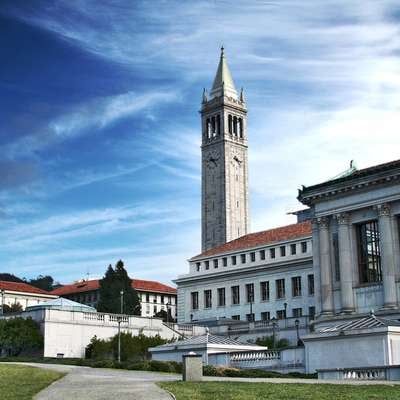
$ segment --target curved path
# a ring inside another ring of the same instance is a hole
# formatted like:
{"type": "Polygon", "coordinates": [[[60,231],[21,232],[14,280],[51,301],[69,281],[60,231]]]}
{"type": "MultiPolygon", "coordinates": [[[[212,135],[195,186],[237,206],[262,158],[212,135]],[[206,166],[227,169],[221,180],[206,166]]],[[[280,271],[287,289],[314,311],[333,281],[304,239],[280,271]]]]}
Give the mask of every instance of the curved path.
{"type": "Polygon", "coordinates": [[[167,392],[158,387],[154,382],[181,380],[181,375],[141,371],[132,371],[112,369],[104,369],[64,365],[29,363],[22,363],[25,365],[55,370],[68,373],[65,377],[55,382],[35,396],[33,400],[147,400],[171,400],[172,396],[167,392]]]}

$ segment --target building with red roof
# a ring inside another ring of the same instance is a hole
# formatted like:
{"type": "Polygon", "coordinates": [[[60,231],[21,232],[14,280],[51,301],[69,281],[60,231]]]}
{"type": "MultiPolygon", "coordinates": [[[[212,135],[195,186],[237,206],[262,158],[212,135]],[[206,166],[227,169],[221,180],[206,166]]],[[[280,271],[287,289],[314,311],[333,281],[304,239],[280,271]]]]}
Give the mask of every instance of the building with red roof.
{"type": "MultiPolygon", "coordinates": [[[[161,310],[165,311],[169,310],[173,318],[176,318],[176,289],[160,282],[140,279],[132,279],[132,286],[138,293],[141,304],[141,316],[152,317],[161,310]]],[[[100,289],[99,279],[83,280],[75,282],[71,284],[64,285],[50,292],[54,295],[61,296],[80,303],[89,305],[96,308],[99,300],[99,287],[100,289]]]]}
{"type": "Polygon", "coordinates": [[[0,281],[0,306],[6,305],[6,306],[10,307],[15,304],[19,304],[23,311],[26,307],[35,305],[44,301],[50,300],[56,298],[57,296],[51,293],[41,289],[35,287],[29,284],[21,282],[0,281]]]}

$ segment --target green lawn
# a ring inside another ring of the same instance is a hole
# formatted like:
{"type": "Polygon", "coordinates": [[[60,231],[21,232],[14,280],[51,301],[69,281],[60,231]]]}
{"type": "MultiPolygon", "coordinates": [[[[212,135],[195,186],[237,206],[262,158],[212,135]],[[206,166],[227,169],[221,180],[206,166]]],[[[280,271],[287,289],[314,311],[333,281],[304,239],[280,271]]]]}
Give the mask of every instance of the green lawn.
{"type": "Polygon", "coordinates": [[[56,380],[63,376],[64,374],[57,372],[38,368],[18,365],[12,365],[0,364],[0,400],[31,400],[34,395],[56,380]]]}
{"type": "Polygon", "coordinates": [[[282,384],[260,383],[226,382],[204,382],[200,383],[184,382],[163,382],[158,384],[175,395],[177,400],[259,400],[263,399],[274,400],[330,400],[334,399],[347,400],[393,400],[400,399],[400,386],[389,386],[377,385],[369,386],[365,385],[361,386],[317,384],[282,384]]]}

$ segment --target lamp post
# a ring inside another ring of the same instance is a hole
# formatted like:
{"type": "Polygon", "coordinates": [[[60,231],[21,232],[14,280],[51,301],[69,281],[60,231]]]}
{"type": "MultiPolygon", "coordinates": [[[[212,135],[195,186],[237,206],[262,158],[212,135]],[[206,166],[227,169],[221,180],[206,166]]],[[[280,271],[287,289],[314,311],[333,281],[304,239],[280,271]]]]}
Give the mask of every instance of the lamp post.
{"type": "Polygon", "coordinates": [[[5,290],[3,289],[1,289],[1,316],[4,316],[4,300],[5,290]]]}
{"type": "Polygon", "coordinates": [[[166,321],[168,325],[169,322],[169,311],[170,303],[168,302],[166,304],[167,312],[166,321]]]}
{"type": "Polygon", "coordinates": [[[297,338],[297,346],[301,346],[302,345],[302,341],[300,340],[299,333],[299,328],[300,322],[298,318],[297,320],[296,318],[295,323],[297,338]]]}
{"type": "Polygon", "coordinates": [[[274,316],[272,319],[273,336],[273,348],[275,348],[275,339],[276,331],[275,333],[276,329],[276,319],[274,316]]]}
{"type": "Polygon", "coordinates": [[[122,289],[120,292],[120,314],[122,314],[118,316],[118,363],[122,362],[121,361],[121,326],[123,310],[123,298],[124,292],[122,289]]]}

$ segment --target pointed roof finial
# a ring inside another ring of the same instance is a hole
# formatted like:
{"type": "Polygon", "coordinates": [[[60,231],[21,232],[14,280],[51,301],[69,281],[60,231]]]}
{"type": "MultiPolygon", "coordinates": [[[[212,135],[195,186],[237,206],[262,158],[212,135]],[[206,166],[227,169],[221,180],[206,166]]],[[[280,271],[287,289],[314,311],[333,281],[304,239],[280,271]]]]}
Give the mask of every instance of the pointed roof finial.
{"type": "Polygon", "coordinates": [[[224,47],[225,46],[221,45],[221,57],[224,57],[224,47]]]}
{"type": "Polygon", "coordinates": [[[202,102],[205,103],[208,101],[207,91],[206,88],[203,88],[203,91],[202,102]]]}
{"type": "Polygon", "coordinates": [[[242,103],[245,102],[244,91],[243,86],[241,89],[240,96],[240,100],[242,103]]]}

